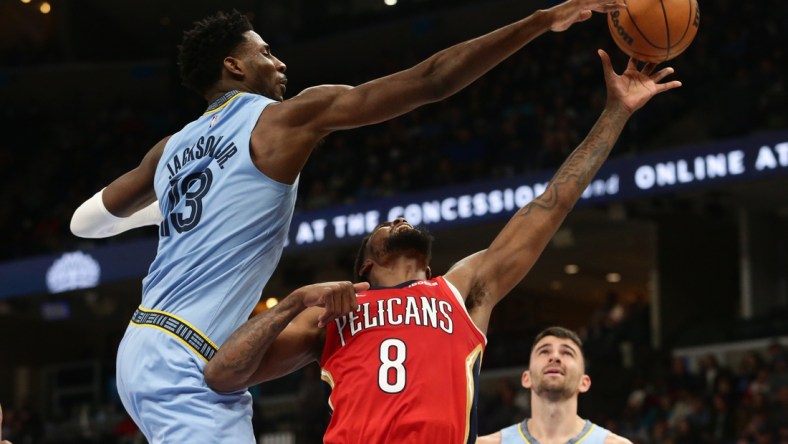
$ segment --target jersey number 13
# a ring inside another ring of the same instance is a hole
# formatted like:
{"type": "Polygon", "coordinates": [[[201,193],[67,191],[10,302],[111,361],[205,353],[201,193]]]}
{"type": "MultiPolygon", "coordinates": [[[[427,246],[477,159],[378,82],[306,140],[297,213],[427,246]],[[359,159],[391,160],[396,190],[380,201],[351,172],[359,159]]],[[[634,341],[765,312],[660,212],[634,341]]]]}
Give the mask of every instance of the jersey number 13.
{"type": "Polygon", "coordinates": [[[210,189],[214,177],[209,167],[203,171],[194,173],[179,180],[172,180],[168,195],[169,207],[175,209],[182,200],[185,206],[184,211],[172,211],[161,223],[160,232],[161,236],[169,236],[172,228],[179,233],[188,232],[197,226],[201,219],[203,208],[202,200],[210,189]]]}

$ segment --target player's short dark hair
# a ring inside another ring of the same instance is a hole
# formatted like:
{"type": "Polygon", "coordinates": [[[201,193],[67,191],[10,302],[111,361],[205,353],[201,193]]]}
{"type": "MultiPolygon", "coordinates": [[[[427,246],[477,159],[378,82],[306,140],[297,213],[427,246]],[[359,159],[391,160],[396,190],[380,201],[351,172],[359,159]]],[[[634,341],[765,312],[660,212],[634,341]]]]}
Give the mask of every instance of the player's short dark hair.
{"type": "Polygon", "coordinates": [[[578,348],[581,354],[584,358],[583,349],[583,343],[579,336],[573,331],[564,327],[558,326],[551,326],[538,333],[533,342],[531,352],[533,352],[535,346],[544,338],[550,336],[562,339],[567,339],[573,342],[578,348]]]}
{"type": "Polygon", "coordinates": [[[183,85],[197,92],[202,95],[221,78],[222,65],[224,58],[231,54],[244,40],[244,33],[254,29],[246,16],[235,10],[230,12],[219,12],[194,23],[194,28],[184,32],[182,42],[179,47],[178,64],[183,85]]]}

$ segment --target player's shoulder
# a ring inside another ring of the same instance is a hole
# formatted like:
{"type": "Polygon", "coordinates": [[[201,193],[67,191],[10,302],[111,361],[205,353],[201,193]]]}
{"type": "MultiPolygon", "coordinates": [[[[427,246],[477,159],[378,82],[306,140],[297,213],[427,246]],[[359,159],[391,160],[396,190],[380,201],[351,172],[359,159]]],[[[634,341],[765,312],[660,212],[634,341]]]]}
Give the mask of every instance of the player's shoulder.
{"type": "Polygon", "coordinates": [[[610,432],[606,438],[604,442],[604,444],[631,444],[633,443],[629,440],[625,438],[610,432]]]}
{"type": "MultiPolygon", "coordinates": [[[[305,89],[297,95],[284,101],[272,104],[266,108],[264,114],[269,128],[263,131],[264,133],[270,131],[270,127],[297,128],[300,134],[312,136],[311,132],[304,133],[305,128],[320,128],[323,122],[318,118],[333,110],[334,100],[353,87],[346,85],[320,85],[305,89]]],[[[307,144],[310,150],[314,147],[312,140],[307,144]]],[[[322,131],[318,131],[323,137],[322,131]]]]}

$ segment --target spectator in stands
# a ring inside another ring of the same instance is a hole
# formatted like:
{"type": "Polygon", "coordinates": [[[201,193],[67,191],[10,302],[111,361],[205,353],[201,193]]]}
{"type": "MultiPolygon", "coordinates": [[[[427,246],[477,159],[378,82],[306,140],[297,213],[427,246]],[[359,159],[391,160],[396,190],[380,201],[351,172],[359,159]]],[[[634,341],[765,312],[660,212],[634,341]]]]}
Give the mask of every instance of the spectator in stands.
{"type": "Polygon", "coordinates": [[[585,373],[585,364],[581,341],[575,332],[562,327],[549,327],[536,336],[530,354],[530,362],[527,370],[522,373],[522,386],[531,391],[531,417],[492,434],[480,437],[476,442],[480,444],[509,444],[521,441],[521,437],[525,437],[526,442],[577,442],[582,441],[589,444],[602,444],[631,443],[630,441],[617,435],[578,416],[577,407],[579,393],[584,393],[591,387],[591,380],[585,373]]]}
{"type": "Polygon", "coordinates": [[[698,363],[699,369],[699,382],[704,394],[709,395],[713,394],[717,385],[718,379],[720,376],[720,368],[716,357],[712,353],[707,353],[700,358],[698,363]]]}

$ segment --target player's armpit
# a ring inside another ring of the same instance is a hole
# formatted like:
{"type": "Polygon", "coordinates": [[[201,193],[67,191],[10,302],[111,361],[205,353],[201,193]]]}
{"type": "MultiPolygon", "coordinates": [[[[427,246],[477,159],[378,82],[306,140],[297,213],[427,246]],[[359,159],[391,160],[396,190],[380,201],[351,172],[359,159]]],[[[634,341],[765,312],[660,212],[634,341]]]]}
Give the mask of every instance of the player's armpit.
{"type": "Polygon", "coordinates": [[[482,258],[484,251],[483,249],[460,260],[451,266],[448,272],[445,273],[444,277],[452,283],[458,290],[464,299],[467,299],[470,289],[472,279],[474,275],[474,269],[482,258]]]}

